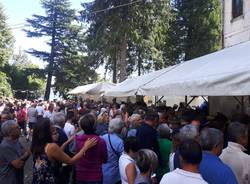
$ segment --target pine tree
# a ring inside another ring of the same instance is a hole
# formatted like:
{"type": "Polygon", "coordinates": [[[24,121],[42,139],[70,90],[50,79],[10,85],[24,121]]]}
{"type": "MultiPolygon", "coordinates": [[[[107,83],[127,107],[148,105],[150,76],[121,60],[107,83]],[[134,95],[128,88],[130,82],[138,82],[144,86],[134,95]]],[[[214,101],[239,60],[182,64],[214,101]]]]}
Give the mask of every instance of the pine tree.
{"type": "Polygon", "coordinates": [[[176,17],[175,21],[172,22],[173,28],[170,34],[170,38],[174,38],[172,46],[175,49],[173,53],[177,61],[178,59],[187,60],[192,59],[215,51],[221,48],[221,0],[191,0],[193,1],[185,0],[174,0],[173,10],[175,11],[176,17]]]}
{"type": "MultiPolygon", "coordinates": [[[[77,40],[77,34],[71,32],[73,23],[76,19],[75,12],[70,6],[69,0],[42,0],[42,6],[45,11],[45,16],[39,15],[33,15],[33,19],[27,19],[28,24],[32,26],[32,29],[28,30],[25,30],[29,37],[49,37],[48,45],[50,46],[50,52],[43,51],[39,51],[34,49],[32,49],[28,52],[33,55],[42,59],[48,63],[47,72],[48,73],[47,80],[45,95],[44,99],[48,100],[50,94],[52,75],[59,76],[58,71],[63,71],[63,62],[65,61],[65,57],[69,57],[66,54],[71,52],[72,47],[70,47],[68,43],[73,40],[77,40]]],[[[77,52],[76,48],[73,50],[77,52]]]]}
{"type": "Polygon", "coordinates": [[[12,53],[13,46],[14,40],[9,27],[6,22],[7,19],[4,13],[3,7],[1,3],[0,4],[0,66],[1,68],[4,64],[8,63],[8,61],[12,53]]]}
{"type": "Polygon", "coordinates": [[[55,78],[55,82],[54,86],[56,91],[57,91],[65,97],[68,91],[74,87],[81,85],[88,84],[97,80],[97,75],[95,71],[96,67],[92,66],[95,64],[88,61],[86,54],[85,39],[83,29],[80,25],[71,25],[68,32],[64,36],[64,45],[67,45],[67,47],[62,48],[62,54],[60,60],[60,64],[55,68],[55,72],[54,74],[55,78]]]}
{"type": "Polygon", "coordinates": [[[132,72],[137,69],[139,74],[141,73],[143,69],[149,69],[153,68],[158,69],[162,67],[163,57],[161,50],[165,39],[164,35],[168,26],[170,15],[170,10],[169,1],[155,1],[151,2],[147,1],[113,0],[96,0],[93,2],[83,4],[83,9],[82,14],[83,20],[90,24],[87,34],[87,39],[88,53],[90,60],[95,61],[97,65],[105,63],[107,70],[113,71],[113,82],[116,82],[118,76],[119,82],[123,81],[132,72]],[[106,11],[98,11],[104,9],[106,11]],[[150,61],[152,64],[148,64],[150,61]]]}

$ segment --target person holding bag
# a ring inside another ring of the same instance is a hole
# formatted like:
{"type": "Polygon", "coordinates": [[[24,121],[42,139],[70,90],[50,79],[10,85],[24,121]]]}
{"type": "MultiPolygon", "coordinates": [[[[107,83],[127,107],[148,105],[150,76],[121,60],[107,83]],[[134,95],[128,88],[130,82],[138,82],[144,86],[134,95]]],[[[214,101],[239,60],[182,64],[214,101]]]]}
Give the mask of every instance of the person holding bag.
{"type": "Polygon", "coordinates": [[[115,118],[110,121],[109,126],[109,132],[101,137],[106,141],[106,143],[108,152],[108,159],[106,164],[103,164],[102,168],[103,172],[103,184],[117,184],[122,182],[120,182],[119,165],[119,159],[121,155],[124,150],[123,140],[120,138],[120,134],[124,126],[124,125],[123,121],[119,118],[115,118]]]}

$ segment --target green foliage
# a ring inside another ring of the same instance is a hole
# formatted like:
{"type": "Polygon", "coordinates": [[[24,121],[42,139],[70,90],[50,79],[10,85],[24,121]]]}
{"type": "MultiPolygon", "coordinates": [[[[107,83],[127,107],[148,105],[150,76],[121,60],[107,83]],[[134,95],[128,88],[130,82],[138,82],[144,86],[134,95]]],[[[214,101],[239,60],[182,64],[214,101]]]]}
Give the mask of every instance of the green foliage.
{"type": "Polygon", "coordinates": [[[165,42],[165,35],[168,28],[170,17],[171,19],[169,1],[156,1],[150,2],[144,1],[127,6],[121,6],[132,1],[116,0],[95,0],[94,2],[88,3],[83,3],[82,19],[91,25],[88,28],[86,41],[89,59],[98,66],[101,64],[105,64],[105,69],[112,71],[116,74],[120,72],[119,65],[125,62],[125,67],[127,67],[127,75],[138,69],[148,70],[153,68],[156,69],[163,67],[163,57],[162,48],[165,42]],[[118,58],[121,48],[125,48],[126,57],[120,62],[118,58]],[[108,10],[98,13],[91,13],[102,9],[106,9],[108,10]],[[122,7],[112,9],[112,7],[118,7],[118,5],[122,7]],[[127,46],[123,47],[124,41],[127,46]]]}
{"type": "Polygon", "coordinates": [[[14,40],[12,35],[11,32],[11,31],[6,22],[6,15],[5,17],[3,7],[0,2],[0,66],[2,66],[7,63],[8,63],[8,59],[9,59],[12,53],[13,45],[14,40]]]}
{"type": "Polygon", "coordinates": [[[173,11],[175,15],[175,21],[172,22],[172,29],[169,33],[170,44],[166,48],[170,46],[170,48],[174,49],[172,53],[168,54],[170,59],[183,60],[187,60],[201,56],[215,51],[221,48],[221,0],[194,0],[190,1],[186,0],[175,0],[173,6],[173,11]],[[170,43],[172,39],[172,44],[170,43]]]}
{"type": "Polygon", "coordinates": [[[36,97],[40,97],[44,92],[45,86],[45,74],[43,69],[40,69],[29,60],[26,54],[20,51],[19,52],[19,53],[13,56],[12,63],[13,64],[7,64],[1,69],[7,74],[9,83],[10,83],[11,87],[15,93],[16,94],[14,94],[16,98],[25,98],[28,96],[22,96],[21,90],[22,91],[27,91],[31,92],[33,91],[35,93],[36,97]]]}
{"type": "Polygon", "coordinates": [[[1,72],[0,73],[0,96],[8,97],[12,97],[13,96],[10,84],[9,84],[7,75],[5,73],[1,72]]]}

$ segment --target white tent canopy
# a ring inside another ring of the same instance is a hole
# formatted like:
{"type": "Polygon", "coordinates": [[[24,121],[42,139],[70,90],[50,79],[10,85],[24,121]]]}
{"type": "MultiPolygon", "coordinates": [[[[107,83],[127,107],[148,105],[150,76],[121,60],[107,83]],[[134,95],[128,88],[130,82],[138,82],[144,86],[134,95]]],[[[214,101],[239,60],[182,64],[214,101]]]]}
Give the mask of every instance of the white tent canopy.
{"type": "MultiPolygon", "coordinates": [[[[186,95],[201,96],[235,96],[250,95],[250,41],[209,54],[174,66],[174,68],[155,78],[149,82],[139,87],[138,94],[142,95],[171,96],[182,96],[186,95]]],[[[140,80],[138,77],[136,80],[140,80]]]]}
{"type": "Polygon", "coordinates": [[[98,82],[100,83],[86,84],[88,85],[79,86],[68,92],[68,94],[79,94],[96,95],[101,95],[108,90],[110,90],[113,86],[114,88],[115,84],[107,82],[98,82]]]}
{"type": "Polygon", "coordinates": [[[146,84],[152,80],[153,79],[161,75],[162,75],[172,69],[174,67],[171,67],[167,68],[156,71],[137,77],[129,79],[126,80],[118,84],[105,93],[104,94],[105,96],[120,97],[125,97],[132,96],[136,95],[136,94],[138,90],[141,86],[146,84]]]}

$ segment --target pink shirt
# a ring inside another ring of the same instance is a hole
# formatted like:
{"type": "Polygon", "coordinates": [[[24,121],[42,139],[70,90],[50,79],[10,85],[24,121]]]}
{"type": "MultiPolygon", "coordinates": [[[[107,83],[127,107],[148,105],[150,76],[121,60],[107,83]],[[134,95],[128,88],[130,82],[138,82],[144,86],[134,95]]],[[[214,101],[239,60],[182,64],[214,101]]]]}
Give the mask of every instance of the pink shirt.
{"type": "Polygon", "coordinates": [[[107,149],[105,141],[103,139],[96,135],[88,135],[84,134],[79,136],[76,139],[76,151],[78,152],[82,147],[87,139],[95,137],[98,141],[97,145],[96,145],[88,150],[84,156],[77,162],[76,167],[76,177],[77,181],[94,182],[103,181],[102,164],[107,162],[107,149]]]}

